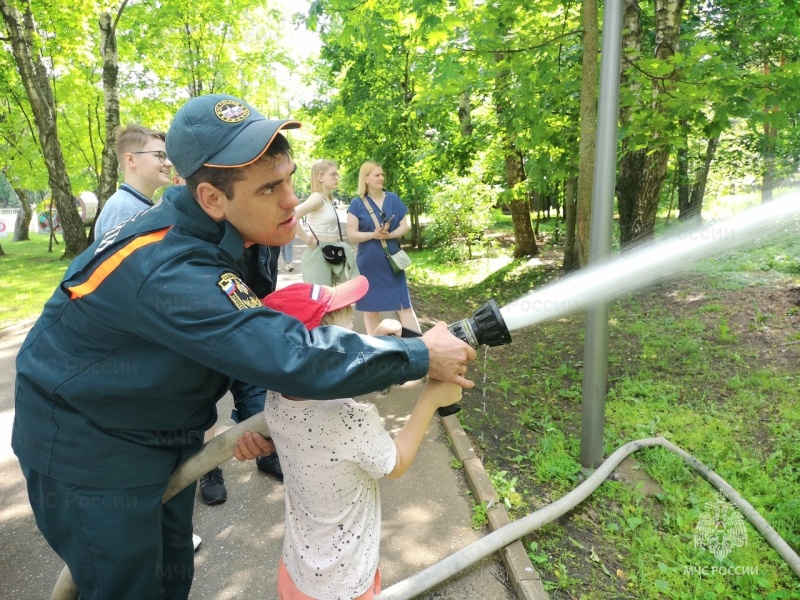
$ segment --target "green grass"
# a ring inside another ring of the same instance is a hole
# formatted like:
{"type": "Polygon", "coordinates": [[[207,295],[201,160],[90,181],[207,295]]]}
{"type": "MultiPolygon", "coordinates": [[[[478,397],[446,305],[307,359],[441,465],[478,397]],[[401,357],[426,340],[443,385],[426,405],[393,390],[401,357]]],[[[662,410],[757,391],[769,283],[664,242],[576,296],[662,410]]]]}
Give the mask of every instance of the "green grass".
{"type": "MultiPolygon", "coordinates": [[[[800,257],[794,228],[787,228],[743,249],[698,264],[684,276],[614,302],[610,309],[609,379],[604,436],[605,456],[626,442],[643,437],[664,436],[698,458],[736,488],[797,551],[800,546],[800,376],[795,362],[779,360],[780,352],[751,334],[780,327],[787,341],[797,340],[795,308],[779,314],[755,299],[786,292],[800,283],[800,257]]],[[[566,516],[522,540],[552,597],[663,599],[759,599],[800,598],[800,582],[758,532],[746,523],[747,545],[733,549],[721,562],[693,541],[700,517],[719,495],[715,488],[674,454],[660,448],[641,451],[633,458],[662,491],[647,497],[637,487],[608,479],[589,499],[566,516]],[[720,569],[738,569],[739,573],[719,574],[720,569]]],[[[583,315],[579,314],[512,333],[512,345],[480,351],[479,362],[471,371],[478,387],[466,393],[459,418],[472,439],[499,493],[523,502],[504,502],[515,519],[563,496],[580,483],[580,441],[583,344],[583,315]]],[[[465,316],[491,296],[501,305],[560,275],[550,267],[512,259],[497,248],[492,254],[458,265],[435,264],[434,255],[415,257],[412,289],[419,286],[418,311],[448,321],[465,316]]]]}
{"type": "Polygon", "coordinates": [[[49,234],[30,234],[30,241],[14,242],[9,238],[0,239],[5,256],[0,256],[0,318],[0,329],[16,323],[36,317],[41,311],[45,302],[49,299],[58,285],[70,261],[62,259],[64,245],[54,245],[52,253],[48,252],[49,234]]]}

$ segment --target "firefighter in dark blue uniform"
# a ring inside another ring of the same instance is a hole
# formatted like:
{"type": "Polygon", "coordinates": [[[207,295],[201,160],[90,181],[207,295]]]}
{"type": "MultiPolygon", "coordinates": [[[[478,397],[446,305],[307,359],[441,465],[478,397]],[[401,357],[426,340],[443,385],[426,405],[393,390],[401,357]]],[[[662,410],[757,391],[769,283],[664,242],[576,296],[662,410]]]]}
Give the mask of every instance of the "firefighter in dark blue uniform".
{"type": "MultiPolygon", "coordinates": [[[[244,281],[243,254],[248,245],[281,246],[290,240],[296,226],[292,152],[279,130],[300,126],[296,121],[269,121],[240,99],[218,95],[194,98],[179,110],[167,135],[167,153],[188,184],[168,191],[161,203],[113,229],[73,261],[17,356],[16,407],[12,445],[27,479],[29,498],[40,531],[68,566],[83,598],[123,600],[187,599],[193,574],[192,523],[194,484],[162,506],[160,499],[169,477],[179,462],[200,448],[204,431],[216,421],[215,405],[235,380],[303,398],[322,399],[356,396],[427,375],[472,386],[463,376],[467,361],[475,358],[475,350],[451,335],[442,322],[418,339],[372,338],[331,326],[309,331],[297,320],[266,308],[244,281]]],[[[272,451],[271,442],[252,435],[248,441],[252,458],[272,451]]]]}

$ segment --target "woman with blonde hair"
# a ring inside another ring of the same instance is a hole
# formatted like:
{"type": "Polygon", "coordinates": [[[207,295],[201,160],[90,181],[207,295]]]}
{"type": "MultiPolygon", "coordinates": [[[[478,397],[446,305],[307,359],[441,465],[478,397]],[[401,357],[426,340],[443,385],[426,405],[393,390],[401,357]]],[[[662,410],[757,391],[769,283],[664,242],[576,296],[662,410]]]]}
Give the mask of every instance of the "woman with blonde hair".
{"type": "Polygon", "coordinates": [[[330,286],[334,286],[358,275],[355,255],[350,245],[344,241],[341,224],[333,201],[332,192],[338,187],[339,179],[337,164],[329,160],[318,160],[312,165],[310,181],[311,193],[307,199],[294,210],[298,220],[305,217],[308,234],[299,223],[295,234],[309,246],[301,261],[301,269],[304,282],[330,286]]]}
{"type": "Polygon", "coordinates": [[[384,173],[380,164],[368,160],[361,166],[358,183],[358,197],[351,200],[347,220],[348,239],[352,243],[358,243],[356,259],[359,272],[369,280],[369,292],[356,303],[356,309],[363,311],[366,332],[371,335],[380,322],[380,312],[388,311],[397,312],[399,321],[405,328],[420,331],[418,320],[412,306],[405,271],[393,272],[381,241],[386,243],[390,253],[396,253],[400,248],[399,239],[408,231],[407,208],[396,193],[384,191],[384,173]]]}

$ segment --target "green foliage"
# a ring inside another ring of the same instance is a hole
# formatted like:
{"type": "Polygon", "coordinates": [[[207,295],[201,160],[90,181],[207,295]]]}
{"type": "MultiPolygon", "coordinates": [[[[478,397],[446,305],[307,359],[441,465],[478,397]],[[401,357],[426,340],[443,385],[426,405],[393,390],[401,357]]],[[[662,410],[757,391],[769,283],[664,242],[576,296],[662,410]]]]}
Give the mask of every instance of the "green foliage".
{"type": "Polygon", "coordinates": [[[473,504],[473,513],[471,519],[471,525],[473,529],[478,530],[482,529],[483,527],[487,525],[488,521],[487,511],[488,511],[487,503],[473,504]]]}
{"type": "Polygon", "coordinates": [[[497,190],[470,177],[458,177],[446,180],[434,189],[431,196],[427,213],[429,221],[426,227],[426,239],[431,246],[436,246],[443,250],[442,256],[450,260],[473,259],[473,248],[483,242],[485,233],[491,221],[491,208],[497,200],[497,190]]]}
{"type": "Polygon", "coordinates": [[[519,508],[523,503],[523,498],[516,490],[516,486],[518,481],[517,477],[508,478],[508,471],[499,471],[491,474],[490,479],[501,501],[509,511],[519,508]]]}
{"type": "Polygon", "coordinates": [[[367,159],[380,161],[387,175],[386,186],[411,204],[412,216],[425,211],[434,190],[447,175],[464,176],[474,164],[484,182],[497,185],[505,182],[505,159],[510,150],[525,154],[526,173],[531,183],[523,189],[550,189],[575,169],[574,148],[577,142],[578,68],[580,58],[578,9],[547,2],[531,12],[521,0],[494,5],[462,3],[451,5],[434,2],[408,4],[396,1],[353,5],[345,0],[313,3],[308,23],[319,31],[324,45],[315,78],[319,94],[306,108],[319,136],[317,155],[335,157],[346,171],[342,186],[353,191],[358,166],[367,159]]]}
{"type": "MultiPolygon", "coordinates": [[[[286,50],[286,16],[253,0],[198,1],[189,5],[171,0],[155,3],[149,0],[127,4],[117,16],[117,7],[80,0],[68,3],[50,0],[29,3],[38,35],[34,36],[34,53],[43,55],[51,80],[58,118],[58,135],[75,195],[84,190],[96,191],[101,165],[101,154],[105,138],[105,111],[102,81],[101,35],[97,23],[103,10],[119,17],[116,28],[119,69],[118,93],[121,124],[137,122],[165,131],[175,111],[188,97],[208,93],[238,93],[269,116],[286,116],[292,82],[285,78],[279,81],[275,73],[298,69],[299,61],[286,50]]],[[[42,159],[30,105],[8,45],[0,53],[0,94],[5,100],[0,107],[0,171],[5,171],[14,188],[42,190],[49,186],[47,171],[42,159]]]]}
{"type": "Polygon", "coordinates": [[[19,199],[7,179],[4,173],[0,171],[0,207],[4,208],[11,207],[19,207],[19,199]]]}

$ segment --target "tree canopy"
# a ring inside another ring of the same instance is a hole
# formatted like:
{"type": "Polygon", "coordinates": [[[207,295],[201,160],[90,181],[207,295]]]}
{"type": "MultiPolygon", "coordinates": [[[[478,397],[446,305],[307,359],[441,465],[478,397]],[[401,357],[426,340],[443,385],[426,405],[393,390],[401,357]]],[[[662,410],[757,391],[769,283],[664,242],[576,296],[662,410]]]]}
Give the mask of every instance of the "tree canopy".
{"type": "MultiPolygon", "coordinates": [[[[513,215],[517,257],[538,252],[529,211],[571,204],[580,168],[581,109],[595,101],[596,89],[580,86],[585,65],[597,66],[598,50],[584,51],[585,14],[593,15],[594,3],[506,0],[411,0],[314,0],[301,15],[288,15],[277,3],[248,0],[199,0],[191,5],[170,0],[114,3],[54,0],[0,0],[5,26],[0,72],[4,100],[0,106],[0,166],[14,189],[43,190],[66,178],[73,193],[98,189],[104,171],[103,150],[109,143],[106,120],[108,90],[103,87],[102,15],[113,17],[118,55],[117,88],[121,123],[137,122],[165,130],[175,110],[190,96],[221,91],[241,96],[273,117],[300,116],[307,125],[301,147],[310,138],[310,157],[336,159],[344,169],[343,189],[353,194],[358,166],[367,159],[383,164],[389,188],[398,192],[411,208],[414,244],[423,244],[418,220],[443,182],[462,177],[502,189],[496,203],[513,215]],[[47,155],[36,98],[48,86],[65,174],[54,173],[57,161],[47,155]],[[31,90],[32,71],[21,70],[10,13],[18,14],[33,61],[44,75],[31,90]],[[298,58],[298,24],[316,33],[321,45],[319,58],[310,65],[298,58]]],[[[714,0],[699,4],[677,0],[625,1],[626,23],[622,70],[618,194],[622,244],[636,244],[652,235],[656,211],[677,191],[682,219],[700,215],[707,186],[761,189],[765,202],[775,187],[797,173],[800,138],[798,134],[798,7],[782,0],[714,0]]],[[[588,235],[588,228],[579,227],[579,237],[588,235]]]]}

